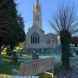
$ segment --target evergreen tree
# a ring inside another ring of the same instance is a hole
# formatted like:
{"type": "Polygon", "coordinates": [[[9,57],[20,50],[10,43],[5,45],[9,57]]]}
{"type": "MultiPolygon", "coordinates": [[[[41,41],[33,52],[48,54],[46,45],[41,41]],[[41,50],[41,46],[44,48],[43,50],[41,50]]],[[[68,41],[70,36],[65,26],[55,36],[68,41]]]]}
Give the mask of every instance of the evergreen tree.
{"type": "Polygon", "coordinates": [[[10,45],[10,47],[12,50],[17,43],[25,40],[25,33],[22,27],[22,25],[21,27],[19,23],[18,22],[18,18],[17,14],[16,5],[14,1],[15,0],[2,0],[0,8],[0,38],[1,36],[0,40],[1,38],[0,43],[0,47],[3,45],[10,45]]]}

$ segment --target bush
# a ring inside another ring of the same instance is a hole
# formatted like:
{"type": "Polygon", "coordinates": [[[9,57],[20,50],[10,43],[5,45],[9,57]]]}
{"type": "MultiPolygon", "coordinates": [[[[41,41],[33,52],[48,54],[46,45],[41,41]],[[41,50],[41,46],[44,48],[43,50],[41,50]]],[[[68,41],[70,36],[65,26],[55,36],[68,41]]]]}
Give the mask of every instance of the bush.
{"type": "Polygon", "coordinates": [[[39,75],[39,78],[52,78],[51,75],[45,74],[43,73],[39,75]]]}

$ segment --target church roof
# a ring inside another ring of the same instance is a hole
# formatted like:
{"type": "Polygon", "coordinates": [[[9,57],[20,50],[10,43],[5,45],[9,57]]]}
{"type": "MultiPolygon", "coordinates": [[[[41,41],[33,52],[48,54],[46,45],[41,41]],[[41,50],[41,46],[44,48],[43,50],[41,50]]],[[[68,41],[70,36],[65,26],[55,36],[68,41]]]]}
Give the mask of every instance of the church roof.
{"type": "Polygon", "coordinates": [[[51,33],[47,33],[49,34],[46,34],[46,36],[52,38],[50,37],[55,37],[57,36],[51,33]]]}
{"type": "Polygon", "coordinates": [[[58,36],[51,33],[49,33],[45,35],[45,37],[47,40],[56,39],[57,37],[58,36]]]}
{"type": "Polygon", "coordinates": [[[39,28],[36,26],[32,26],[31,29],[30,27],[28,32],[32,32],[30,31],[34,30],[34,32],[39,31],[43,33],[44,33],[44,30],[40,28],[39,28]]]}

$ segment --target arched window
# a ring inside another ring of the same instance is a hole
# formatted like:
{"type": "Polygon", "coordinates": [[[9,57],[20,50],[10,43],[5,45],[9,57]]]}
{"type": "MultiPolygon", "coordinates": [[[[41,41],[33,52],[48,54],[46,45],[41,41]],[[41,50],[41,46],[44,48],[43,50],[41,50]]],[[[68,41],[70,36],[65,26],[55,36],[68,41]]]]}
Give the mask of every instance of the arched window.
{"type": "Polygon", "coordinates": [[[31,36],[31,44],[39,44],[40,41],[39,34],[34,32],[31,36]]]}

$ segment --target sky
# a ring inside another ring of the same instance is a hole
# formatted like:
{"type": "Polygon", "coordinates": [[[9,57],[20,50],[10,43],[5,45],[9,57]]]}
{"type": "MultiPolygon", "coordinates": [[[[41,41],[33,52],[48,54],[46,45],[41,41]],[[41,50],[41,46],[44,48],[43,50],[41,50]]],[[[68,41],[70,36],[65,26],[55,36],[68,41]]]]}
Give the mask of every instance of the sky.
{"type": "MultiPolygon", "coordinates": [[[[77,8],[75,9],[78,10],[78,0],[40,0],[41,7],[42,17],[42,21],[43,27],[42,25],[43,30],[47,33],[53,32],[53,30],[49,24],[49,20],[53,20],[51,19],[56,15],[57,11],[57,7],[58,8],[65,4],[66,5],[71,5],[69,6],[73,5],[77,8]]],[[[23,18],[25,26],[25,31],[26,33],[31,26],[32,26],[32,23],[33,19],[32,21],[33,15],[33,4],[35,4],[36,0],[16,0],[17,7],[18,13],[19,15],[20,13],[23,18]]]]}

